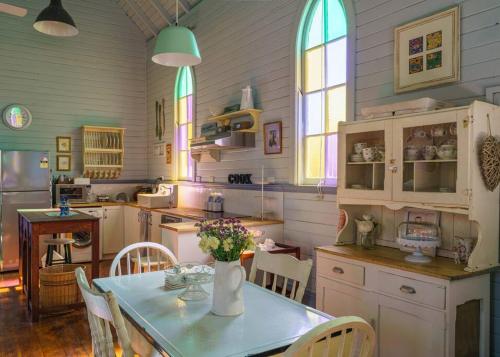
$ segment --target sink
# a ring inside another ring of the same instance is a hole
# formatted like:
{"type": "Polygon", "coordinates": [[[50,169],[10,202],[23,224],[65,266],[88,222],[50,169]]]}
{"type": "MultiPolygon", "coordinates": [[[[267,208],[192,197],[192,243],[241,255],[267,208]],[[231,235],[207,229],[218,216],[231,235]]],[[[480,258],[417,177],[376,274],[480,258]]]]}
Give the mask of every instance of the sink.
{"type": "Polygon", "coordinates": [[[138,194],[138,205],[148,208],[163,208],[167,207],[171,208],[177,206],[177,185],[160,184],[158,188],[158,192],[153,194],[138,194]]]}
{"type": "Polygon", "coordinates": [[[170,195],[154,194],[138,194],[138,205],[143,206],[149,208],[160,208],[169,207],[170,205],[170,195]]]}

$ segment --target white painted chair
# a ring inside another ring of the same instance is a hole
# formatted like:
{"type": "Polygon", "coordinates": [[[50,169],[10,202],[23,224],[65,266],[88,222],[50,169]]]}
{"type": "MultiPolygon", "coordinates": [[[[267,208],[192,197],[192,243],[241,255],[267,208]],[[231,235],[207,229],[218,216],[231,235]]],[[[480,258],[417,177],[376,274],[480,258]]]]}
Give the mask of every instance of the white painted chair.
{"type": "Polygon", "coordinates": [[[281,294],[286,295],[289,283],[291,280],[292,288],[289,297],[298,302],[302,302],[305,291],[312,267],[312,259],[300,260],[290,255],[284,254],[272,254],[262,250],[257,247],[255,253],[253,260],[249,277],[250,282],[255,283],[258,270],[263,272],[262,283],[262,287],[267,287],[267,274],[273,274],[274,276],[272,287],[272,291],[276,292],[277,286],[277,282],[281,277],[284,283],[281,287],[281,294]]]}
{"type": "Polygon", "coordinates": [[[75,270],[76,279],[86,305],[92,340],[92,347],[94,356],[101,357],[108,357],[115,356],[113,338],[110,327],[110,323],[115,329],[119,344],[123,352],[122,356],[127,357],[132,357],[135,353],[131,346],[131,343],[126,329],[124,320],[114,296],[111,292],[105,293],[98,293],[90,289],[85,273],[81,267],[75,270]]]}
{"type": "Polygon", "coordinates": [[[115,257],[110,268],[110,276],[122,275],[121,259],[126,256],[126,264],[127,274],[147,272],[150,272],[152,267],[156,267],[156,270],[178,264],[177,259],[173,253],[166,247],[160,244],[152,242],[138,242],[130,245],[122,249],[115,257]],[[135,257],[133,254],[135,251],[135,257]]]}
{"type": "Polygon", "coordinates": [[[287,349],[282,355],[284,357],[334,357],[373,357],[375,348],[375,333],[372,327],[366,321],[359,317],[353,316],[347,316],[332,320],[318,326],[302,336],[287,349]]]}

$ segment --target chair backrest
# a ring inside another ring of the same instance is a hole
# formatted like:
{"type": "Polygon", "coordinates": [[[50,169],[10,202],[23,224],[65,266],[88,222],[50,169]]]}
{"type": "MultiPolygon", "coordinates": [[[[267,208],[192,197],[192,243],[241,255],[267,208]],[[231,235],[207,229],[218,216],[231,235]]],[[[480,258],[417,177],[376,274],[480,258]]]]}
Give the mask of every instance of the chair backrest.
{"type": "Polygon", "coordinates": [[[110,268],[110,276],[122,275],[121,259],[125,256],[126,258],[126,264],[127,274],[147,272],[150,272],[152,267],[156,267],[156,270],[160,270],[161,266],[166,267],[178,264],[177,263],[177,259],[173,253],[166,247],[160,244],[152,242],[138,242],[130,245],[122,249],[115,257],[110,268]],[[133,270],[134,266],[136,271],[133,270]]]}
{"type": "Polygon", "coordinates": [[[369,357],[373,356],[375,347],[375,333],[372,327],[366,321],[359,317],[353,316],[347,316],[331,320],[318,326],[302,336],[287,349],[284,353],[284,357],[320,356],[331,357],[335,356],[340,357],[369,357]]]}
{"type": "Polygon", "coordinates": [[[255,283],[258,269],[263,272],[262,287],[267,287],[267,274],[274,274],[272,286],[272,291],[276,292],[277,286],[277,282],[279,277],[283,278],[283,285],[281,288],[281,294],[286,295],[290,280],[292,285],[291,289],[290,298],[302,303],[302,300],[312,267],[312,259],[302,261],[290,255],[284,254],[272,254],[257,248],[253,260],[249,277],[249,281],[255,283]]]}
{"type": "Polygon", "coordinates": [[[134,356],[134,352],[131,346],[130,340],[126,329],[124,320],[115,297],[111,292],[103,293],[99,293],[92,290],[89,286],[85,273],[81,267],[75,270],[76,279],[86,305],[92,340],[92,345],[94,356],[101,357],[108,357],[115,356],[113,337],[110,327],[110,323],[115,329],[119,344],[122,349],[124,357],[134,356]]]}

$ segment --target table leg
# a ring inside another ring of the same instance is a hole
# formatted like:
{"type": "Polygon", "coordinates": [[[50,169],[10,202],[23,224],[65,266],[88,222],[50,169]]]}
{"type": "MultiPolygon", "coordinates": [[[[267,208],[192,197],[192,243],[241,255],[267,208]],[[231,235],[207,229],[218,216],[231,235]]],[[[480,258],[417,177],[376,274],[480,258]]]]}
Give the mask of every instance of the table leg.
{"type": "Polygon", "coordinates": [[[99,231],[99,220],[96,220],[92,222],[92,229],[91,233],[92,241],[92,266],[91,270],[92,274],[92,279],[100,277],[99,276],[99,250],[100,250],[99,246],[100,242],[99,231]]]}
{"type": "Polygon", "coordinates": [[[32,224],[31,237],[30,242],[31,246],[30,253],[30,264],[29,269],[31,274],[30,281],[30,290],[29,299],[31,302],[31,322],[37,322],[39,318],[39,235],[38,224],[32,224]]]}

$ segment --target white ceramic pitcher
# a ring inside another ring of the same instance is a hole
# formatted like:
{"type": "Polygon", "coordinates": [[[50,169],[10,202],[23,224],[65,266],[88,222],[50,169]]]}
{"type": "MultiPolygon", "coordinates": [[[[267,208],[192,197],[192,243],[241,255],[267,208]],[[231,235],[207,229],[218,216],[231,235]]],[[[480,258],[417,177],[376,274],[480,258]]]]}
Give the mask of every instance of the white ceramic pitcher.
{"type": "Polygon", "coordinates": [[[248,109],[253,109],[254,107],[253,96],[252,89],[250,85],[249,85],[242,89],[242,96],[241,100],[240,107],[241,110],[248,109]]]}
{"type": "Polygon", "coordinates": [[[241,314],[244,312],[244,305],[242,287],[246,278],[246,270],[240,265],[240,261],[237,260],[232,262],[215,261],[215,273],[213,293],[213,303],[211,312],[217,315],[224,316],[233,316],[241,314]]]}

